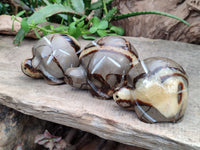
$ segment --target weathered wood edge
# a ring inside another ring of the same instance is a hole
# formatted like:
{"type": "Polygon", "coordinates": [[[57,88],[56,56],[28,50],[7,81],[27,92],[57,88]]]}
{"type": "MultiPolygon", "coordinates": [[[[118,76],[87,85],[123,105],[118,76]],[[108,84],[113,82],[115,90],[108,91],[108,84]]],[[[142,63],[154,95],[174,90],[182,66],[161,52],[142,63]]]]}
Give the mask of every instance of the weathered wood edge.
{"type": "Polygon", "coordinates": [[[52,122],[52,121],[59,124],[62,122],[62,125],[64,125],[83,130],[92,133],[101,137],[105,139],[110,139],[114,140],[118,142],[123,142],[125,144],[151,149],[161,149],[170,150],[174,149],[179,150],[199,150],[199,146],[190,145],[189,143],[180,143],[167,138],[162,137],[155,135],[143,133],[141,135],[141,131],[135,130],[127,130],[128,126],[120,125],[124,127],[116,126],[116,125],[112,120],[108,120],[95,115],[87,114],[85,114],[81,116],[75,116],[70,114],[63,113],[45,106],[43,106],[44,111],[36,110],[29,108],[30,109],[26,109],[31,106],[30,104],[22,103],[20,105],[16,105],[16,102],[20,100],[11,97],[0,92],[0,103],[5,105],[8,107],[15,109],[20,112],[24,114],[33,116],[40,119],[48,118],[45,120],[52,122]],[[88,124],[85,123],[91,120],[91,118],[95,118],[96,122],[96,124],[101,124],[101,129],[97,126],[88,124]],[[116,132],[111,130],[108,132],[104,132],[106,131],[102,128],[112,129],[112,130],[114,125],[114,129],[119,132],[116,132]],[[127,141],[131,136],[132,140],[131,141],[127,141]],[[126,127],[126,131],[121,130],[126,127]],[[31,110],[29,111],[24,111],[26,110],[31,110]],[[55,115],[56,112],[56,117],[55,115]],[[146,142],[145,144],[143,143],[146,142]]]}
{"type": "MultiPolygon", "coordinates": [[[[30,104],[24,103],[17,105],[15,103],[20,100],[10,97],[10,96],[5,94],[5,93],[0,92],[0,103],[1,103],[7,106],[15,109],[25,114],[32,115],[38,118],[43,119],[47,116],[51,116],[52,114],[57,113],[60,118],[54,117],[47,119],[50,121],[54,120],[53,121],[58,123],[63,122],[62,118],[67,120],[62,124],[69,126],[81,129],[95,134],[107,139],[110,139],[110,137],[117,139],[115,140],[121,142],[119,138],[120,134],[113,134],[117,136],[110,136],[110,134],[109,133],[116,133],[113,131],[108,133],[102,134],[103,130],[100,128],[94,126],[88,127],[88,123],[87,125],[82,123],[88,120],[88,118],[94,117],[92,118],[98,118],[98,120],[102,125],[102,127],[109,126],[113,126],[112,122],[112,120],[107,120],[98,116],[90,116],[92,115],[87,116],[87,114],[86,114],[82,116],[77,116],[75,117],[69,114],[67,115],[63,113],[44,106],[44,108],[47,110],[39,112],[35,110],[31,110],[34,106],[30,104]],[[24,108],[28,108],[26,107],[30,107],[29,111],[24,111],[24,108]],[[43,116],[39,115],[37,114],[43,114],[43,116]],[[88,128],[91,130],[92,131],[88,131],[88,128]],[[79,122],[79,124],[76,123],[79,122]]],[[[171,139],[150,134],[146,134],[143,136],[140,134],[141,132],[137,130],[132,130],[127,133],[127,129],[126,131],[126,136],[123,137],[123,143],[125,143],[131,145],[139,146],[141,147],[153,149],[157,148],[166,149],[200,149],[200,145],[197,144],[185,143],[178,142],[171,139]],[[127,137],[133,137],[133,141],[127,141],[126,143],[127,137]],[[143,144],[144,140],[148,141],[147,142],[146,145],[143,144]],[[153,138],[153,139],[155,141],[149,140],[153,138]]],[[[114,126],[116,129],[122,129],[127,127],[122,125],[124,127],[120,128],[120,126],[114,126]]],[[[147,40],[149,39],[145,39],[143,40],[147,40]]]]}

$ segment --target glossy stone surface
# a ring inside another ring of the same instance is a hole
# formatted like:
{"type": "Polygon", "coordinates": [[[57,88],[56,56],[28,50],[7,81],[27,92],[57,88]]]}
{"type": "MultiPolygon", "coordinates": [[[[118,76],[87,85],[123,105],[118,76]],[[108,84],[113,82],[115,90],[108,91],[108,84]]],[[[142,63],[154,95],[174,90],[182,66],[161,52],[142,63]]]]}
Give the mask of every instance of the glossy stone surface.
{"type": "Polygon", "coordinates": [[[26,59],[22,64],[21,68],[24,73],[28,76],[34,78],[43,78],[50,84],[60,84],[64,83],[64,72],[67,68],[74,67],[79,65],[79,62],[77,54],[76,54],[80,49],[79,43],[72,37],[67,35],[55,34],[50,34],[37,41],[35,45],[33,46],[32,51],[33,57],[30,59],[26,59]]]}
{"type": "Polygon", "coordinates": [[[122,88],[117,90],[114,94],[113,98],[119,105],[128,109],[134,109],[139,119],[145,122],[151,123],[162,122],[176,122],[183,117],[187,105],[188,95],[188,78],[183,68],[178,64],[174,61],[170,59],[162,57],[151,57],[143,60],[129,71],[128,76],[128,86],[122,88]]]}
{"type": "Polygon", "coordinates": [[[138,55],[136,50],[131,43],[125,39],[121,37],[115,36],[107,36],[91,42],[82,50],[79,57],[81,65],[79,68],[69,68],[66,72],[66,82],[74,87],[80,88],[85,87],[89,89],[92,95],[99,98],[106,99],[112,98],[113,93],[114,89],[125,84],[126,84],[126,75],[128,71],[133,66],[138,63],[138,55]]]}

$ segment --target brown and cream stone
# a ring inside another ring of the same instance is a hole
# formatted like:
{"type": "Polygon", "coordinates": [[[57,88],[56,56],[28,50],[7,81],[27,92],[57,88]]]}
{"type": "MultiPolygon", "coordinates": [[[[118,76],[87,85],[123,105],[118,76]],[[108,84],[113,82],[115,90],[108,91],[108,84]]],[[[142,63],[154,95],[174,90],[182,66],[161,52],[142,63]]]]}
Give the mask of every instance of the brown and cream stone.
{"type": "Polygon", "coordinates": [[[41,39],[33,46],[32,51],[33,57],[24,61],[21,66],[23,73],[30,77],[35,78],[44,78],[47,82],[49,84],[60,84],[64,83],[64,73],[66,69],[71,67],[75,67],[79,65],[79,62],[77,53],[80,49],[80,46],[77,40],[72,37],[68,35],[55,34],[51,34],[46,36],[41,39]]]}
{"type": "Polygon", "coordinates": [[[138,55],[136,49],[125,39],[121,37],[117,36],[107,36],[92,42],[85,47],[81,52],[79,57],[80,61],[80,66],[77,68],[71,68],[67,69],[66,73],[65,81],[72,86],[78,88],[85,89],[90,89],[92,95],[100,98],[107,99],[112,98],[112,95],[115,88],[126,84],[126,76],[129,70],[138,63],[138,55]]]}
{"type": "Polygon", "coordinates": [[[151,123],[160,122],[175,122],[182,118],[184,114],[186,108],[188,95],[188,81],[187,76],[185,72],[182,67],[170,59],[158,57],[154,57],[146,59],[130,70],[128,74],[128,86],[120,88],[114,93],[113,97],[116,102],[121,106],[130,109],[135,110],[136,113],[140,120],[151,123]]]}

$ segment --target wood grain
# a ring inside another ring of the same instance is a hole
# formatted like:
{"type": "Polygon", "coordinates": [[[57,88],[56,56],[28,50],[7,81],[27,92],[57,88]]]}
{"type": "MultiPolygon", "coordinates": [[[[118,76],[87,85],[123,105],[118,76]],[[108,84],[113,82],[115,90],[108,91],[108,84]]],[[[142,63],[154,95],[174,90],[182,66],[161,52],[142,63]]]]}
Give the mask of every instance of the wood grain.
{"type": "MultiPolygon", "coordinates": [[[[2,36],[0,34],[0,103],[7,106],[15,109],[25,114],[34,116],[41,119],[50,121],[76,128],[95,134],[103,138],[112,140],[127,144],[150,149],[157,149],[196,150],[200,149],[200,104],[199,100],[200,96],[200,46],[177,42],[172,42],[160,40],[153,40],[142,38],[133,38],[127,37],[138,51],[142,58],[146,58],[152,56],[163,56],[173,59],[183,66],[188,74],[190,84],[188,106],[184,117],[181,122],[174,124],[170,123],[154,124],[147,124],[139,121],[134,112],[125,110],[121,108],[111,100],[99,100],[92,97],[88,91],[83,91],[72,88],[68,85],[54,86],[47,85],[45,81],[41,79],[37,80],[32,79],[26,76],[21,72],[20,63],[26,58],[31,57],[31,48],[36,41],[25,40],[20,47],[17,47],[12,44],[14,37],[2,36]]],[[[90,41],[81,41],[82,48],[90,41]]]]}

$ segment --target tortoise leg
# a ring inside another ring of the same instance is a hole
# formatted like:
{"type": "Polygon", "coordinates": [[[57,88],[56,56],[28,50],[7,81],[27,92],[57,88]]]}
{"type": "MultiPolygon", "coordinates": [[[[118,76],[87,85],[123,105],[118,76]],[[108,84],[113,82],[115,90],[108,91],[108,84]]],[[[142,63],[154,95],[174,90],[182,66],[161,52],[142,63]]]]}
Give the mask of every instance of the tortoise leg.
{"type": "Polygon", "coordinates": [[[87,89],[90,87],[87,84],[87,76],[85,71],[83,67],[81,66],[74,68],[68,68],[65,73],[65,79],[64,77],[65,82],[73,87],[81,89],[87,89]]]}

